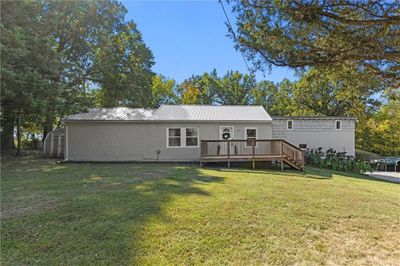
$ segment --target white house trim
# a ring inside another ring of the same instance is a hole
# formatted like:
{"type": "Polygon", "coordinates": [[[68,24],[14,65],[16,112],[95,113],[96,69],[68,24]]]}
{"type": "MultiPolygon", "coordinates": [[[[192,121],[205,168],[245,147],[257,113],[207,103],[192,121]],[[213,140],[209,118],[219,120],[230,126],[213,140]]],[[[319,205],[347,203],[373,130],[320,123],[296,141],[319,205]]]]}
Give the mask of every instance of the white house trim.
{"type": "Polygon", "coordinates": [[[219,127],[219,139],[222,140],[223,140],[222,137],[222,133],[221,135],[222,131],[222,128],[226,128],[229,127],[233,130],[231,132],[232,134],[231,139],[234,139],[234,126],[230,125],[222,125],[220,126],[219,127]]]}
{"type": "Polygon", "coordinates": [[[68,125],[65,125],[64,143],[65,147],[64,148],[65,156],[65,160],[68,160],[68,152],[69,154],[68,149],[68,125]]]}
{"type": "MultiPolygon", "coordinates": [[[[245,127],[244,130],[244,138],[246,141],[245,146],[248,147],[252,147],[248,145],[247,144],[247,139],[248,139],[247,135],[247,131],[248,129],[252,129],[256,130],[256,136],[255,138],[257,141],[258,137],[258,127],[245,127]]],[[[256,144],[257,146],[257,143],[256,144]]]]}
{"type": "Polygon", "coordinates": [[[199,127],[186,127],[182,128],[181,127],[181,132],[182,130],[183,128],[184,133],[183,136],[184,134],[184,142],[185,146],[183,147],[188,148],[196,148],[200,147],[200,131],[199,127]],[[186,141],[187,138],[186,133],[186,129],[196,129],[197,131],[197,145],[195,146],[187,146],[186,141]]]}

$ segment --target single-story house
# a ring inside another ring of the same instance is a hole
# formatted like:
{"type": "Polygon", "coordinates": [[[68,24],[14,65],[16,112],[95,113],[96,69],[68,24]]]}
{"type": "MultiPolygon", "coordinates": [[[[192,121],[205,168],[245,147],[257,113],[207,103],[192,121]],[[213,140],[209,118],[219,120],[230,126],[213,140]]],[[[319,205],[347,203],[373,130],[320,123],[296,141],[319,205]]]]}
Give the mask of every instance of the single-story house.
{"type": "Polygon", "coordinates": [[[355,151],[354,142],[355,118],[347,117],[278,117],[272,118],[262,106],[226,106],[204,105],[163,105],[157,109],[127,108],[123,107],[113,108],[101,108],[91,109],[87,112],[68,116],[63,121],[65,128],[65,139],[64,160],[70,161],[199,161],[204,154],[225,155],[230,159],[243,154],[252,155],[253,162],[257,154],[274,154],[288,148],[297,150],[321,147],[325,149],[331,147],[339,151],[345,151],[350,155],[354,155],[355,151]],[[287,142],[287,148],[280,148],[283,144],[273,140],[281,140],[287,142]]]}
{"type": "Polygon", "coordinates": [[[272,139],[272,119],[262,106],[211,106],[189,105],[162,105],[159,109],[110,108],[92,109],[88,112],[69,116],[64,119],[66,139],[65,160],[78,161],[199,161],[200,155],[200,140],[218,140],[224,137],[230,139],[246,139],[245,130],[254,129],[257,138],[272,139]]]}

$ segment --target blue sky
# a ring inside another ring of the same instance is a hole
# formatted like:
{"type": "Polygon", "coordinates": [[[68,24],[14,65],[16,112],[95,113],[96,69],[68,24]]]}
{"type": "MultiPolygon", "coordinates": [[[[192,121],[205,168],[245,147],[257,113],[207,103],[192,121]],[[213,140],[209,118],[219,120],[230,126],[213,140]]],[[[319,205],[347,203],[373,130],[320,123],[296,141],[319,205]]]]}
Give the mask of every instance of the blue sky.
{"type": "MultiPolygon", "coordinates": [[[[180,82],[194,74],[200,74],[211,71],[215,68],[220,76],[231,70],[238,70],[243,73],[248,73],[245,63],[240,53],[235,50],[233,42],[227,35],[226,19],[219,3],[215,1],[122,1],[128,11],[126,18],[134,20],[143,36],[144,41],[151,49],[155,58],[154,71],[180,82]]],[[[284,78],[295,79],[293,71],[287,68],[273,68],[272,73],[256,73],[257,80],[265,79],[278,82],[284,78]]],[[[234,16],[230,14],[231,23],[235,22],[234,16]]],[[[224,2],[226,10],[230,13],[230,9],[224,2]]]]}

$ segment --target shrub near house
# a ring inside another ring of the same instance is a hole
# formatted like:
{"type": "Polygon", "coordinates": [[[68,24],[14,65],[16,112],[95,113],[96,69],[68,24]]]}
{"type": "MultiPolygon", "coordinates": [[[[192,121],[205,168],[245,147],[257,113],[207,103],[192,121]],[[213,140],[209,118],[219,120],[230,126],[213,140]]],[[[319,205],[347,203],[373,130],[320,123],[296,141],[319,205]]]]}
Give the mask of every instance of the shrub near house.
{"type": "Polygon", "coordinates": [[[322,151],[322,149],[312,149],[306,151],[305,156],[306,162],[311,165],[322,168],[328,168],[333,170],[337,170],[352,171],[358,173],[362,173],[374,171],[372,165],[369,161],[359,160],[352,156],[347,156],[345,152],[338,153],[333,149],[328,149],[325,155],[322,151]]]}

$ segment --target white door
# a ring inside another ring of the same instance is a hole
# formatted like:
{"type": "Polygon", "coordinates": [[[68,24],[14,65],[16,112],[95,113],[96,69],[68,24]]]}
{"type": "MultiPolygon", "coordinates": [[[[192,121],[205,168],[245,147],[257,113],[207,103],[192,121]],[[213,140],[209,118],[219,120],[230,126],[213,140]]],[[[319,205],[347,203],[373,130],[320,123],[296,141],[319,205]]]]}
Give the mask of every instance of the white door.
{"type": "MultiPolygon", "coordinates": [[[[220,126],[220,139],[223,140],[232,140],[234,137],[234,127],[232,126],[220,126]]],[[[226,143],[221,142],[220,145],[220,153],[221,155],[228,154],[228,144],[226,143]]],[[[233,149],[232,151],[233,143],[231,143],[230,152],[230,154],[233,154],[233,149]]]]}

